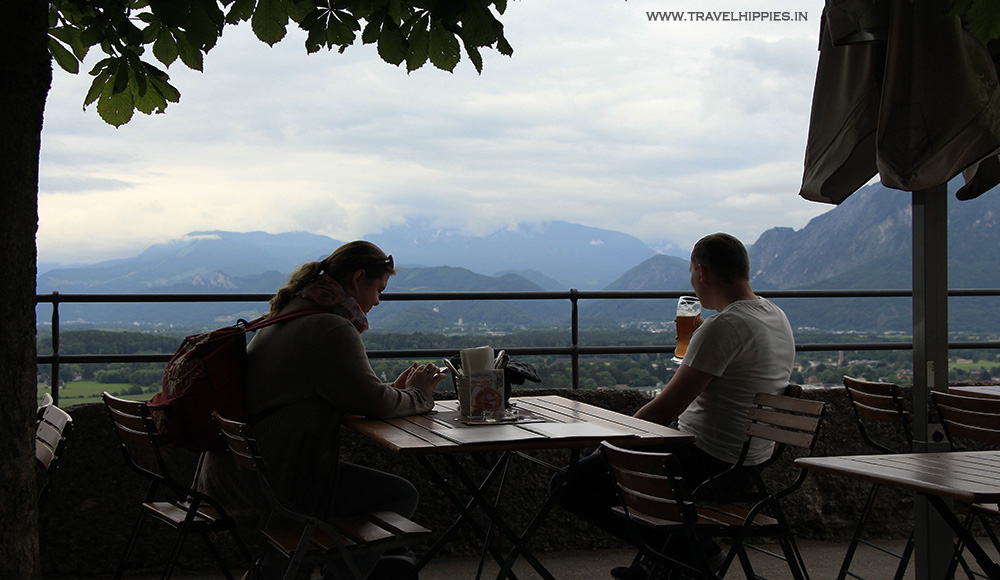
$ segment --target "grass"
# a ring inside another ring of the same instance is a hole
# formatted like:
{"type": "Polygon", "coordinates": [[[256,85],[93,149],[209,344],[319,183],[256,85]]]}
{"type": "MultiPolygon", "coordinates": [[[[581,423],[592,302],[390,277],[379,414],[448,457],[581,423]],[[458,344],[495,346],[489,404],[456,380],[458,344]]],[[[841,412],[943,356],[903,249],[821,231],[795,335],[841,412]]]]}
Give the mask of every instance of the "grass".
{"type": "MultiPolygon", "coordinates": [[[[150,391],[134,395],[129,394],[125,395],[118,394],[129,389],[131,385],[124,383],[101,383],[94,381],[71,381],[64,384],[59,390],[59,406],[64,407],[81,404],[101,402],[101,396],[104,391],[129,400],[147,400],[152,397],[155,391],[150,391]]],[[[43,393],[50,392],[48,385],[39,383],[37,389],[39,402],[43,393]]]]}
{"type": "Polygon", "coordinates": [[[992,361],[974,361],[976,362],[962,363],[957,363],[953,362],[949,364],[949,367],[953,369],[958,369],[966,371],[977,371],[983,368],[991,372],[1000,366],[1000,362],[992,361]]]}

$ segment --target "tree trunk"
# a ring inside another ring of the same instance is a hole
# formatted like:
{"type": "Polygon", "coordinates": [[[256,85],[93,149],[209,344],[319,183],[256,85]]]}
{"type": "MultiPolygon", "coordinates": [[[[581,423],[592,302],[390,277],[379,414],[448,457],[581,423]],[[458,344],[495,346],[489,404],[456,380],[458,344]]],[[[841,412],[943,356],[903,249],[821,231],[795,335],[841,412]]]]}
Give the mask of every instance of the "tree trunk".
{"type": "Polygon", "coordinates": [[[47,2],[40,0],[7,0],[0,3],[0,174],[0,401],[0,533],[0,577],[33,580],[40,577],[38,530],[36,502],[37,488],[34,459],[34,410],[36,406],[35,357],[35,300],[37,205],[39,158],[44,107],[52,76],[50,57],[47,50],[47,2]]]}

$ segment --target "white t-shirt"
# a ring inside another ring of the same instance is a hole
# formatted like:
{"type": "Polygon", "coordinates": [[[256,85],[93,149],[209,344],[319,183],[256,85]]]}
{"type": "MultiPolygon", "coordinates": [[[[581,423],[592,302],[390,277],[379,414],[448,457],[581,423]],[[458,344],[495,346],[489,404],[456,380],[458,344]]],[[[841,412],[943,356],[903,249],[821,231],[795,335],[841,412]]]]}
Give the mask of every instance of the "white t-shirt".
{"type": "MultiPolygon", "coordinates": [[[[705,321],[694,333],[682,364],[715,376],[706,389],[679,415],[678,422],[680,429],[696,436],[695,445],[716,458],[731,463],[736,463],[746,438],[743,429],[755,395],[759,392],[782,394],[788,384],[795,356],[794,339],[790,325],[783,311],[770,301],[762,298],[735,302],[705,321]]],[[[754,466],[769,457],[773,444],[755,439],[745,464],[754,466]]]]}

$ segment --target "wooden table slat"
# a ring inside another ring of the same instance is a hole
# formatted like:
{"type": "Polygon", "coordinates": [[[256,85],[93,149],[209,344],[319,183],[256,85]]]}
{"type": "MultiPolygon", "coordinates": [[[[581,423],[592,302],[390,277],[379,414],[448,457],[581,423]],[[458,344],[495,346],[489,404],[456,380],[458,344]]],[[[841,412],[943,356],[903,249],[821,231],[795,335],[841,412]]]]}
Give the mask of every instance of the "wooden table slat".
{"type": "Polygon", "coordinates": [[[1000,500],[1000,452],[989,451],[985,452],[960,452],[799,458],[796,463],[807,469],[885,484],[920,493],[931,494],[967,502],[995,503],[1000,500]]]}
{"type": "MultiPolygon", "coordinates": [[[[668,427],[584,403],[556,396],[541,397],[523,398],[525,404],[541,407],[560,414],[582,420],[598,420],[623,427],[627,427],[635,433],[666,437],[677,437],[678,431],[668,427]]],[[[521,405],[521,399],[517,399],[521,405]]]]}
{"type": "Polygon", "coordinates": [[[969,396],[977,396],[993,398],[1000,398],[1000,385],[982,385],[978,386],[955,386],[949,387],[948,392],[955,394],[969,396]]]}
{"type": "Polygon", "coordinates": [[[435,441],[439,438],[429,438],[427,429],[421,429],[411,424],[403,418],[391,419],[383,421],[372,421],[361,418],[353,418],[346,420],[345,424],[362,435],[375,441],[393,451],[399,452],[421,450],[440,445],[453,445],[453,443],[443,439],[435,441]]]}
{"type": "Polygon", "coordinates": [[[603,440],[644,444],[659,444],[693,441],[693,436],[663,426],[557,396],[514,398],[518,408],[545,419],[544,423],[523,423],[491,425],[467,425],[458,420],[457,401],[439,401],[436,413],[382,420],[351,417],[344,421],[346,426],[395,452],[430,454],[440,453],[573,448],[593,447],[603,440]]]}

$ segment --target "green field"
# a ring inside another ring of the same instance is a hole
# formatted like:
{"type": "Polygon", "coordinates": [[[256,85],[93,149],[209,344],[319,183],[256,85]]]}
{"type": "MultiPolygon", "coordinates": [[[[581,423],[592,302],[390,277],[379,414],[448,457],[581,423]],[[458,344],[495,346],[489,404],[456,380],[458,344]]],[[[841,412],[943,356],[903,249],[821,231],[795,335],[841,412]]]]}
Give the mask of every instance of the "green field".
{"type": "MultiPolygon", "coordinates": [[[[73,381],[64,384],[59,390],[59,406],[64,407],[81,404],[101,402],[101,395],[105,391],[129,400],[147,400],[153,396],[152,391],[136,395],[116,395],[118,394],[129,389],[132,385],[119,383],[100,383],[93,381],[73,381]]],[[[39,401],[44,393],[49,392],[48,385],[38,384],[38,397],[39,401]]]]}
{"type": "Polygon", "coordinates": [[[978,371],[979,369],[984,368],[991,372],[1000,366],[1000,362],[992,361],[977,361],[973,362],[961,363],[952,362],[948,365],[951,369],[959,369],[967,371],[978,371]]]}

